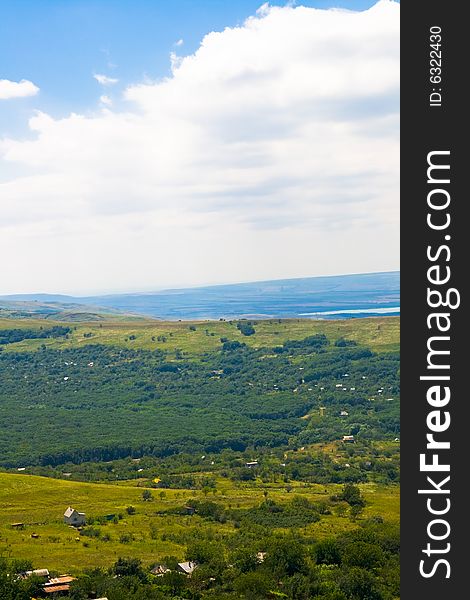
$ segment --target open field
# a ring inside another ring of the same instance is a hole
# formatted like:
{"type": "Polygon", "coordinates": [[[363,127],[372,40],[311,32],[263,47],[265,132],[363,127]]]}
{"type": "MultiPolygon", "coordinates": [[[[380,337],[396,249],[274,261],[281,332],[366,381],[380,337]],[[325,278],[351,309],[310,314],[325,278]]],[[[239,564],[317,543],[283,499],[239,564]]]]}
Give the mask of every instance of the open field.
{"type": "MultiPolygon", "coordinates": [[[[254,348],[280,345],[287,340],[298,340],[323,332],[332,342],[340,337],[346,337],[377,352],[398,351],[399,345],[399,317],[375,317],[373,318],[337,320],[277,319],[255,321],[255,335],[243,336],[236,326],[239,321],[173,321],[163,322],[147,319],[131,321],[123,319],[99,322],[69,323],[72,330],[67,340],[62,338],[26,340],[5,346],[4,350],[9,352],[28,351],[37,349],[43,345],[52,349],[60,349],[83,346],[90,343],[123,346],[131,349],[162,350],[166,352],[175,352],[177,348],[191,356],[195,356],[221,348],[220,337],[226,337],[241,341],[254,348]],[[163,336],[165,340],[157,340],[163,336]]],[[[0,319],[0,329],[28,328],[47,328],[57,325],[66,325],[66,322],[54,322],[50,320],[22,320],[0,319]]]]}
{"type": "MultiPolygon", "coordinates": [[[[210,531],[229,534],[235,531],[231,524],[214,523],[197,516],[162,515],[157,513],[182,505],[190,498],[204,498],[202,491],[188,490],[165,490],[163,500],[159,495],[159,490],[152,490],[155,500],[145,503],[142,498],[142,489],[133,484],[88,484],[27,475],[0,473],[0,553],[32,560],[37,568],[78,573],[84,569],[99,566],[107,567],[120,556],[139,557],[147,566],[169,554],[184,559],[185,547],[169,539],[189,530],[198,531],[210,536],[210,531]],[[124,517],[116,523],[112,522],[97,526],[103,534],[100,539],[85,537],[63,523],[62,515],[68,504],[86,512],[87,516],[94,517],[121,513],[124,517]],[[128,515],[125,508],[131,505],[136,508],[136,515],[128,515]],[[11,523],[24,522],[24,529],[13,529],[11,523]],[[110,540],[104,542],[104,533],[109,534],[110,540]],[[31,538],[33,532],[39,538],[31,538]],[[130,538],[127,542],[119,541],[130,538]]],[[[259,504],[264,498],[263,491],[268,489],[269,497],[276,501],[283,502],[297,494],[314,501],[322,500],[339,491],[342,486],[296,483],[289,494],[282,485],[264,485],[259,482],[236,484],[225,479],[217,482],[221,489],[215,495],[211,493],[209,499],[226,507],[247,508],[259,504]]],[[[364,483],[361,488],[367,503],[362,519],[374,515],[381,515],[388,521],[397,522],[399,517],[399,486],[384,486],[364,483]]],[[[332,514],[323,516],[321,521],[309,525],[303,529],[303,534],[321,539],[358,526],[347,518],[332,514]]]]}

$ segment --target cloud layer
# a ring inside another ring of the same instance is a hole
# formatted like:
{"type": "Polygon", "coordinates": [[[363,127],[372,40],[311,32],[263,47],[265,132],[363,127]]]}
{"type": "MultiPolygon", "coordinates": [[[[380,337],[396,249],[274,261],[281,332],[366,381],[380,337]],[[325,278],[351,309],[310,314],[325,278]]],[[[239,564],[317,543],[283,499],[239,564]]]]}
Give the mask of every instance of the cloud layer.
{"type": "Polygon", "coordinates": [[[12,81],[5,79],[0,79],[0,100],[5,100],[33,96],[39,92],[39,88],[35,84],[28,80],[23,79],[18,82],[12,81]]]}
{"type": "Polygon", "coordinates": [[[39,112],[29,120],[34,139],[0,141],[0,152],[14,175],[1,183],[1,246],[18,248],[8,266],[6,291],[33,289],[79,291],[157,288],[161,285],[190,284],[393,269],[398,268],[399,4],[383,0],[368,11],[321,10],[303,7],[265,7],[241,26],[207,34],[196,53],[182,58],[172,54],[172,76],[129,86],[125,91],[126,110],[117,112],[106,105],[94,115],[73,114],[61,120],[39,112]]]}

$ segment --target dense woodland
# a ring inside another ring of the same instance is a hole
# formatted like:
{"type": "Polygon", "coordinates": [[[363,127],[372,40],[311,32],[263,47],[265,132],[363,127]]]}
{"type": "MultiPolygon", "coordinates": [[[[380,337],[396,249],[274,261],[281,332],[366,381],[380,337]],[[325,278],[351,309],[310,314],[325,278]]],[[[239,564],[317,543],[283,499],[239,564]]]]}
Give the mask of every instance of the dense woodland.
{"type": "Polygon", "coordinates": [[[106,461],[132,456],[166,456],[179,452],[218,452],[227,448],[241,452],[250,447],[296,446],[316,442],[341,439],[343,435],[354,435],[358,441],[393,439],[399,434],[399,353],[374,353],[367,348],[351,345],[341,338],[332,344],[324,335],[318,334],[299,341],[288,341],[276,347],[252,348],[237,340],[222,340],[218,351],[203,353],[198,360],[187,360],[183,352],[171,354],[159,349],[151,351],[91,344],[60,350],[43,348],[33,352],[0,352],[0,426],[4,434],[0,443],[0,463],[7,468],[28,465],[59,465],[67,462],[106,461]]]}

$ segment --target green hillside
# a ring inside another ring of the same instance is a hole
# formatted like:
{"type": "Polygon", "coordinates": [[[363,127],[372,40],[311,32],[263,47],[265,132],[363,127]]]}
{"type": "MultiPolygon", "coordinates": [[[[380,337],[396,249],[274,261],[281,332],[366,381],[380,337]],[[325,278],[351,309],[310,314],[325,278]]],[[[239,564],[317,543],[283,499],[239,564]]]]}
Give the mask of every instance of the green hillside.
{"type": "Polygon", "coordinates": [[[399,433],[399,395],[398,319],[388,318],[329,322],[293,321],[162,323],[50,324],[12,321],[0,323],[0,379],[0,426],[4,434],[0,443],[0,464],[9,467],[58,465],[67,462],[112,460],[129,456],[166,456],[179,452],[217,452],[225,448],[242,451],[249,447],[292,445],[334,440],[350,434],[369,440],[394,439],[399,433]],[[322,405],[324,419],[314,418],[322,405]]]}
{"type": "Polygon", "coordinates": [[[265,600],[269,598],[336,600],[397,600],[399,591],[399,320],[393,317],[336,321],[289,320],[214,322],[165,322],[121,319],[89,322],[8,319],[0,320],[0,428],[0,461],[5,472],[0,473],[0,591],[8,599],[23,600],[44,595],[33,582],[17,583],[14,574],[21,568],[48,568],[52,574],[70,573],[78,577],[65,597],[80,600],[105,596],[110,600],[265,600]],[[86,513],[86,525],[77,530],[64,523],[62,514],[69,505],[86,513]],[[198,564],[191,578],[178,573],[177,561],[191,560],[198,564]],[[151,575],[149,569],[160,562],[172,570],[161,578],[151,575]]]}

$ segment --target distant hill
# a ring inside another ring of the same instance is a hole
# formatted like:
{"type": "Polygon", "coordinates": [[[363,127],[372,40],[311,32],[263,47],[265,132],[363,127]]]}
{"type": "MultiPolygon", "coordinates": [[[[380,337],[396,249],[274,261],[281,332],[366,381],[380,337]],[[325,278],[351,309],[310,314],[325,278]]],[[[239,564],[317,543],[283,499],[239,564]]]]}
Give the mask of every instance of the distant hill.
{"type": "Polygon", "coordinates": [[[103,307],[97,307],[87,304],[52,301],[45,299],[12,299],[19,296],[10,296],[7,300],[0,298],[0,318],[15,319],[26,319],[31,318],[50,319],[55,321],[80,322],[100,321],[106,319],[120,318],[123,316],[120,311],[103,307]]]}
{"type": "Polygon", "coordinates": [[[284,317],[344,318],[399,313],[399,272],[378,273],[290,279],[181,289],[173,289],[155,292],[79,297],[43,294],[14,295],[0,297],[0,310],[7,303],[14,304],[19,311],[23,303],[39,315],[42,311],[47,314],[69,311],[77,315],[82,312],[89,312],[92,305],[94,313],[113,311],[150,316],[156,318],[172,320],[233,318],[238,317],[267,318],[284,317]]]}

